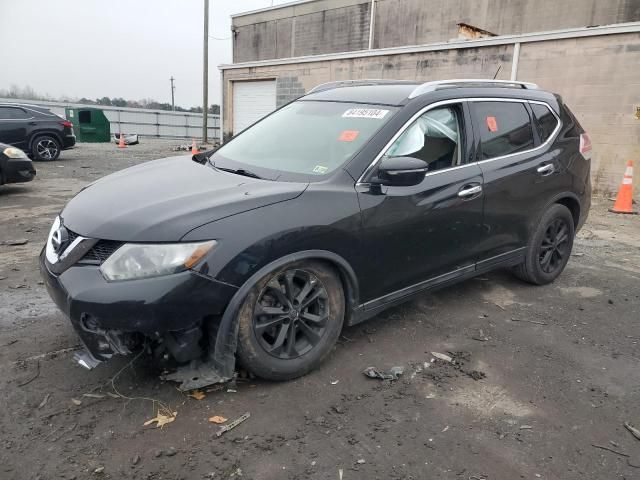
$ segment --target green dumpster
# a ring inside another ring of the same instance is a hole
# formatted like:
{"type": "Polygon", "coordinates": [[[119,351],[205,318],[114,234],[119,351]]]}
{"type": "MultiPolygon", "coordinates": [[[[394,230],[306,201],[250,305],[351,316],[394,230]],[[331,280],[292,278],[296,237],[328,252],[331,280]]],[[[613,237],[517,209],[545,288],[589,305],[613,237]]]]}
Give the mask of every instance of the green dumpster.
{"type": "Polygon", "coordinates": [[[73,124],[77,142],[110,142],[111,138],[110,131],[110,123],[103,111],[97,108],[88,107],[76,108],[67,107],[65,111],[67,119],[73,124]]]}

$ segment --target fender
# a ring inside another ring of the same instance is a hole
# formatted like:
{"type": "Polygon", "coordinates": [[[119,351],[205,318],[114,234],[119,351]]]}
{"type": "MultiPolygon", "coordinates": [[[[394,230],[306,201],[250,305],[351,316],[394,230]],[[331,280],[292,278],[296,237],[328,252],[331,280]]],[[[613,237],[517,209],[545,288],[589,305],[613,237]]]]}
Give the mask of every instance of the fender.
{"type": "Polygon", "coordinates": [[[339,266],[342,279],[345,286],[345,296],[347,301],[348,311],[358,305],[359,291],[357,278],[351,265],[342,257],[332,252],[323,250],[306,250],[286,255],[271,262],[256,272],[244,282],[231,299],[217,327],[215,348],[209,350],[207,361],[200,364],[194,364],[180,368],[174,373],[164,376],[163,379],[181,382],[180,389],[185,390],[200,388],[207,385],[224,382],[232,379],[235,371],[235,355],[237,347],[238,327],[237,314],[245,298],[256,282],[271,272],[287,264],[305,259],[322,259],[327,260],[339,266]]]}

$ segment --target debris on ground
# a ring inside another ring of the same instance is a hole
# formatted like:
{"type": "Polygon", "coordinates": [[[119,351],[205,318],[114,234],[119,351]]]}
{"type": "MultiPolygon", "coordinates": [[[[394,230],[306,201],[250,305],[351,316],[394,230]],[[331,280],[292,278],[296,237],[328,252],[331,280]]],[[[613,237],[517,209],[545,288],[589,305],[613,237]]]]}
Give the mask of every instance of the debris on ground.
{"type": "Polygon", "coordinates": [[[367,463],[366,462],[366,460],[364,459],[359,459],[355,462],[360,465],[367,463]]]}
{"type": "Polygon", "coordinates": [[[205,398],[205,393],[200,390],[192,390],[188,395],[188,396],[197,400],[201,400],[205,398]]]}
{"type": "Polygon", "coordinates": [[[474,340],[481,341],[487,341],[490,339],[484,334],[483,329],[479,329],[479,334],[476,336],[470,337],[474,340]]]}
{"type": "Polygon", "coordinates": [[[329,384],[333,385],[337,385],[339,382],[339,380],[333,380],[329,382],[331,383],[329,384]]]}
{"type": "Polygon", "coordinates": [[[50,395],[51,394],[47,393],[44,398],[38,406],[39,409],[43,408],[47,403],[50,397],[50,395]]]}
{"type": "Polygon", "coordinates": [[[27,244],[29,241],[28,239],[21,238],[19,239],[6,240],[1,243],[6,246],[19,246],[27,244]]]}
{"type": "Polygon", "coordinates": [[[458,377],[460,374],[465,375],[477,381],[486,378],[486,373],[476,370],[467,370],[464,365],[471,360],[471,353],[464,351],[450,351],[446,354],[435,352],[430,353],[436,358],[431,360],[431,368],[423,370],[423,376],[433,381],[440,386],[445,383],[449,379],[458,377]]]}
{"type": "Polygon", "coordinates": [[[518,428],[521,430],[529,430],[533,428],[532,426],[528,425],[522,425],[518,428]]]}
{"type": "Polygon", "coordinates": [[[448,355],[437,352],[431,352],[432,356],[438,359],[451,363],[452,361],[452,357],[448,356],[448,355]]]}
{"type": "Polygon", "coordinates": [[[225,423],[227,420],[227,418],[220,416],[213,416],[209,418],[208,421],[212,423],[219,424],[225,423]]]}
{"type": "Polygon", "coordinates": [[[219,437],[226,432],[231,430],[233,429],[246,420],[250,417],[250,412],[246,412],[246,413],[242,415],[228,424],[223,426],[216,432],[216,436],[219,437]]]}
{"type": "Polygon", "coordinates": [[[400,366],[395,366],[390,369],[388,373],[383,372],[375,367],[367,367],[363,372],[363,374],[370,378],[377,378],[383,380],[397,380],[399,376],[404,373],[404,367],[400,366]]]}
{"type": "Polygon", "coordinates": [[[94,471],[95,474],[100,474],[104,473],[105,467],[103,466],[99,466],[101,467],[97,467],[94,471]]]}
{"type": "Polygon", "coordinates": [[[74,405],[79,406],[82,404],[82,401],[78,399],[74,398],[71,398],[71,401],[74,405]]]}
{"type": "Polygon", "coordinates": [[[513,318],[512,316],[511,321],[516,322],[523,322],[535,324],[540,325],[549,325],[545,322],[542,322],[533,320],[523,319],[513,318]]]}
{"type": "Polygon", "coordinates": [[[156,421],[156,428],[161,428],[165,425],[174,421],[177,415],[177,412],[164,412],[169,414],[167,415],[163,414],[159,409],[157,415],[157,416],[147,421],[142,425],[146,426],[150,425],[156,421]]]}
{"type": "Polygon", "coordinates": [[[640,440],[640,430],[636,428],[631,424],[628,422],[624,422],[624,426],[636,439],[640,440]]]}

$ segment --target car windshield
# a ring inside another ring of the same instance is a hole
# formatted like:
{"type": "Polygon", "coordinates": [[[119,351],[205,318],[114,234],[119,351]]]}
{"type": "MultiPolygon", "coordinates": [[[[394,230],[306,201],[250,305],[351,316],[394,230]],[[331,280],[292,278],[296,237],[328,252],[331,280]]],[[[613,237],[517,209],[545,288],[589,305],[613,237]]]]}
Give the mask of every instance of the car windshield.
{"type": "Polygon", "coordinates": [[[275,175],[266,175],[277,179],[284,173],[318,176],[326,175],[346,163],[392,116],[398,108],[385,106],[330,102],[308,101],[298,101],[284,107],[246,130],[216,151],[211,159],[216,167],[251,170],[264,176],[262,169],[277,171],[275,175]]]}

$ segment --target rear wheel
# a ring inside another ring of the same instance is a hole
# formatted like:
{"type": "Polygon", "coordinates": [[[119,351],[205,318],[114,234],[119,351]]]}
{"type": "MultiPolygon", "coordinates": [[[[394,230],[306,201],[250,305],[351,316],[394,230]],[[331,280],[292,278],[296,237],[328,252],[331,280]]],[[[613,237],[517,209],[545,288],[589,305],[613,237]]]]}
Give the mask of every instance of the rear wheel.
{"type": "Polygon", "coordinates": [[[331,350],[338,338],[343,324],[345,301],[341,282],[334,270],[320,262],[310,261],[292,263],[264,277],[251,289],[239,311],[239,328],[238,359],[244,367],[259,377],[270,380],[288,380],[305,374],[320,364],[331,350]]]}
{"type": "Polygon", "coordinates": [[[518,278],[533,284],[542,285],[553,282],[563,271],[570,257],[575,233],[572,214],[566,206],[554,203],[543,215],[528,245],[525,260],[522,264],[515,267],[513,271],[518,278]]]}
{"type": "Polygon", "coordinates": [[[33,160],[50,161],[56,160],[59,156],[61,151],[61,146],[59,141],[55,137],[48,135],[42,135],[37,137],[36,137],[32,143],[31,153],[33,160]]]}

